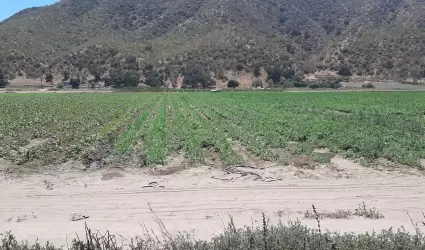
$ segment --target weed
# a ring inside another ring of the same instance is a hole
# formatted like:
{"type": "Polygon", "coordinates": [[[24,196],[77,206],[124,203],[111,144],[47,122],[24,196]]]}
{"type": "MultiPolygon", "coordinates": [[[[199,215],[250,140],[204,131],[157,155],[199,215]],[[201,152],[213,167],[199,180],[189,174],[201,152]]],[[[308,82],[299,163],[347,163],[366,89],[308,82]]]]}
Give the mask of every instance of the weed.
{"type": "MultiPolygon", "coordinates": [[[[195,240],[193,236],[185,233],[181,233],[171,237],[166,230],[162,231],[164,237],[156,235],[147,229],[145,235],[130,240],[129,245],[124,246],[118,244],[115,236],[108,231],[104,233],[91,229],[85,224],[85,236],[83,240],[77,236],[67,248],[71,250],[120,250],[124,249],[141,250],[166,250],[170,249],[181,250],[239,250],[243,249],[262,250],[293,249],[318,250],[327,250],[331,249],[346,250],[358,249],[371,250],[395,250],[406,249],[417,250],[425,248],[425,236],[420,232],[411,235],[402,229],[395,231],[391,230],[385,230],[380,233],[375,232],[363,234],[322,232],[317,229],[311,229],[298,222],[280,223],[276,225],[267,224],[266,216],[262,215],[262,226],[255,227],[236,228],[232,218],[223,233],[208,241],[200,240],[195,240]]],[[[62,248],[49,244],[43,245],[36,243],[32,245],[25,242],[18,242],[10,231],[0,235],[1,239],[0,250],[58,250],[62,248]]]]}
{"type": "Polygon", "coordinates": [[[363,217],[367,219],[373,219],[373,220],[385,218],[383,214],[379,212],[376,208],[368,209],[367,210],[366,206],[364,202],[363,203],[359,205],[359,207],[354,210],[354,213],[349,210],[342,210],[340,209],[333,212],[324,212],[318,213],[314,207],[313,205],[313,210],[312,212],[307,210],[304,214],[304,218],[307,219],[350,219],[353,217],[351,216],[363,217]]]}
{"type": "Polygon", "coordinates": [[[356,208],[354,213],[352,214],[355,216],[364,217],[364,218],[376,220],[377,219],[381,219],[385,218],[383,214],[380,212],[374,207],[370,209],[367,208],[364,202],[361,204],[360,204],[358,208],[356,208]]]}
{"type": "Polygon", "coordinates": [[[304,214],[304,218],[307,219],[316,219],[318,214],[318,216],[322,219],[349,219],[352,217],[352,213],[348,210],[337,210],[333,212],[325,212],[319,213],[316,215],[316,213],[308,211],[307,210],[304,214]]]}

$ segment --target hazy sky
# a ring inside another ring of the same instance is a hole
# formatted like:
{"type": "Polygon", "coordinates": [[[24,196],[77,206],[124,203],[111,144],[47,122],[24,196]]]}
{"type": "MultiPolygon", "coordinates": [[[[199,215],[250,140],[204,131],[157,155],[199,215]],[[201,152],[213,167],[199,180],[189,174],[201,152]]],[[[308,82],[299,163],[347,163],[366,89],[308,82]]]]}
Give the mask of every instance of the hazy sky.
{"type": "Polygon", "coordinates": [[[33,7],[43,6],[51,4],[58,1],[59,0],[0,0],[0,21],[2,21],[7,18],[21,10],[26,8],[33,7]]]}

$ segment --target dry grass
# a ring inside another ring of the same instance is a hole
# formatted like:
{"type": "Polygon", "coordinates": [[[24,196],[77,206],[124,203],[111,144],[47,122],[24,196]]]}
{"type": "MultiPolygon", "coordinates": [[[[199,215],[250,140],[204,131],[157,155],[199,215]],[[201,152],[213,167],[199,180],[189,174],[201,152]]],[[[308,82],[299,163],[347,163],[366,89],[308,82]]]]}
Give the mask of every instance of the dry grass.
{"type": "Polygon", "coordinates": [[[385,218],[383,214],[380,212],[374,207],[370,209],[367,208],[364,202],[359,206],[359,207],[355,209],[355,211],[353,215],[366,218],[368,219],[372,219],[376,220],[377,219],[381,219],[385,218]]]}
{"type": "MultiPolygon", "coordinates": [[[[270,225],[263,214],[262,226],[254,227],[236,228],[232,218],[222,234],[209,241],[195,240],[190,234],[181,234],[171,237],[165,229],[162,236],[149,233],[131,240],[128,245],[119,245],[114,235],[108,232],[104,233],[91,229],[86,225],[85,238],[74,238],[65,249],[74,250],[120,250],[124,249],[139,250],[246,250],[252,249],[265,250],[292,249],[319,250],[331,249],[348,250],[356,249],[369,250],[376,250],[425,249],[425,237],[421,232],[410,234],[401,229],[397,231],[388,230],[380,233],[358,234],[346,234],[323,232],[318,229],[310,229],[298,222],[285,224],[270,225]]],[[[0,250],[58,250],[63,248],[54,246],[48,243],[44,245],[37,243],[32,245],[27,242],[18,242],[12,234],[8,232],[1,235],[0,250]]]]}
{"type": "Polygon", "coordinates": [[[373,220],[385,218],[383,214],[380,212],[374,207],[370,209],[367,208],[364,202],[363,203],[359,205],[359,207],[354,210],[354,213],[349,210],[336,210],[333,212],[323,212],[319,213],[313,209],[313,211],[306,211],[304,214],[304,218],[307,219],[350,219],[353,217],[351,216],[363,217],[367,219],[373,219],[373,220]]]}
{"type": "MultiPolygon", "coordinates": [[[[318,213],[320,219],[348,219],[352,218],[352,213],[348,210],[337,210],[333,212],[326,212],[318,213]]],[[[317,215],[313,212],[309,211],[306,211],[304,214],[304,218],[307,219],[316,219],[317,215]]]]}

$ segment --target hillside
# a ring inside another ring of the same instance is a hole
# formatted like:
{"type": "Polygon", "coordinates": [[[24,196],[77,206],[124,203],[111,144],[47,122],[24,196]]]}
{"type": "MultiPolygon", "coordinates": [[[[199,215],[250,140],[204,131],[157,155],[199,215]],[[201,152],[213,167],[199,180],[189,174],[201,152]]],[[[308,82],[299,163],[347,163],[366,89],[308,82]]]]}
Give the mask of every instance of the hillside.
{"type": "Polygon", "coordinates": [[[228,70],[240,72],[253,72],[255,68],[261,66],[267,69],[278,63],[281,67],[294,69],[299,75],[322,70],[336,71],[347,67],[352,75],[379,76],[390,78],[405,78],[409,76],[420,76],[425,66],[424,52],[425,48],[425,0],[246,0],[242,1],[224,0],[64,0],[51,6],[23,10],[0,24],[0,68],[12,79],[17,76],[36,78],[47,70],[59,75],[66,71],[71,74],[94,65],[103,75],[114,69],[131,69],[138,70],[145,75],[155,71],[167,79],[175,79],[187,65],[196,64],[220,77],[228,70]]]}

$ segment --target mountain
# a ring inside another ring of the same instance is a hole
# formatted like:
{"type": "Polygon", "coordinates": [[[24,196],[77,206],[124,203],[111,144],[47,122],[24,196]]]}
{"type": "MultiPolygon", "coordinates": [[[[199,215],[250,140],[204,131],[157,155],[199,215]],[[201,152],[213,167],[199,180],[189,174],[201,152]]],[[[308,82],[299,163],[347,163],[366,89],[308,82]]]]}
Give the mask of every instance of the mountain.
{"type": "Polygon", "coordinates": [[[253,72],[255,68],[261,66],[267,69],[276,64],[292,68],[299,74],[325,70],[363,76],[379,76],[387,78],[405,78],[409,76],[420,76],[425,68],[425,0],[201,0],[63,0],[50,6],[24,10],[0,23],[0,68],[11,78],[18,76],[38,78],[42,71],[51,71],[56,74],[61,74],[65,71],[74,72],[95,65],[103,74],[117,68],[134,69],[146,73],[146,67],[169,76],[179,74],[187,65],[195,64],[219,76],[229,70],[236,72],[253,72]]]}

